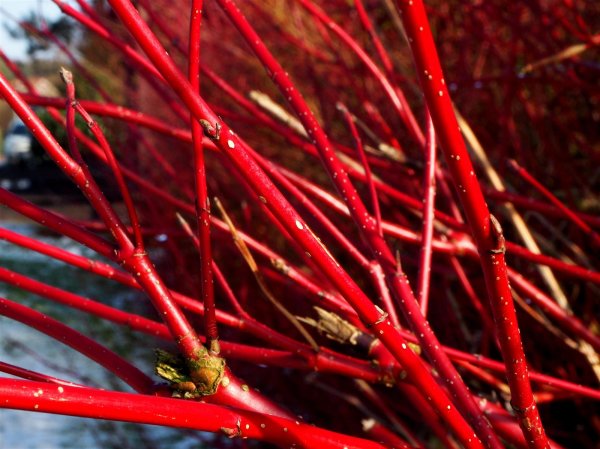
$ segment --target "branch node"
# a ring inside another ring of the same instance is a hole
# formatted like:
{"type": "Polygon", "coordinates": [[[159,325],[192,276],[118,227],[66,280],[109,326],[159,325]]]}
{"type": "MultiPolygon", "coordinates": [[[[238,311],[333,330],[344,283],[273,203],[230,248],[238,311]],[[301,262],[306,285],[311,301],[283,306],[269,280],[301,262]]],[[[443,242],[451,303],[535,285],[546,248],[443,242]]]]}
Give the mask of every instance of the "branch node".
{"type": "Polygon", "coordinates": [[[217,121],[214,126],[208,121],[200,118],[199,122],[203,129],[204,134],[209,138],[214,141],[218,141],[220,138],[220,134],[222,127],[217,121]]]}
{"type": "Polygon", "coordinates": [[[506,252],[505,241],[503,234],[502,228],[499,222],[494,215],[490,214],[491,234],[493,241],[492,243],[493,247],[487,251],[491,254],[503,254],[506,252]]]}
{"type": "Polygon", "coordinates": [[[389,314],[377,306],[376,307],[377,309],[380,314],[379,318],[375,321],[371,323],[367,323],[365,324],[367,328],[371,328],[376,326],[377,325],[382,323],[388,319],[389,314]]]}
{"type": "Polygon", "coordinates": [[[239,437],[242,435],[241,426],[241,419],[238,418],[236,422],[236,428],[232,428],[222,427],[220,429],[227,437],[231,439],[234,438],[239,437]]]}

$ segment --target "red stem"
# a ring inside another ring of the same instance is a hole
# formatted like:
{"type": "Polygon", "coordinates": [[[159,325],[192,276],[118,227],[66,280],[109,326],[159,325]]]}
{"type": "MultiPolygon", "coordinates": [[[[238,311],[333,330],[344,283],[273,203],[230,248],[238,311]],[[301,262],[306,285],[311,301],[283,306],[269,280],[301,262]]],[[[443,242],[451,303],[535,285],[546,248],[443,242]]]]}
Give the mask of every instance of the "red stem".
{"type": "MultiPolygon", "coordinates": [[[[72,106],[86,122],[88,127],[100,145],[104,152],[108,164],[115,177],[127,210],[134,237],[135,247],[141,251],[144,247],[143,238],[141,232],[141,228],[131,194],[127,186],[118,162],[115,157],[111,147],[98,124],[87,112],[81,104],[72,99],[72,106]]],[[[71,140],[75,141],[75,136],[73,135],[71,140]]],[[[66,85],[73,85],[72,81],[66,85]]]]}
{"type": "Polygon", "coordinates": [[[330,18],[329,18],[325,12],[309,0],[297,0],[308,12],[325,25],[358,57],[372,75],[375,80],[381,85],[383,92],[387,95],[391,102],[399,117],[401,117],[411,136],[420,147],[424,147],[425,139],[421,130],[403,93],[397,86],[393,86],[365,51],[357,44],[355,40],[330,18]]]}
{"type": "Polygon", "coordinates": [[[94,361],[116,375],[137,391],[143,393],[150,393],[153,389],[154,382],[142,372],[125,360],[102,345],[56,320],[32,309],[4,298],[0,298],[0,315],[16,320],[51,337],[72,348],[94,361]]]}
{"type": "Polygon", "coordinates": [[[397,0],[396,4],[402,14],[402,19],[412,52],[423,92],[443,151],[445,156],[478,249],[493,312],[511,393],[511,403],[519,419],[520,426],[531,449],[547,449],[549,445],[531,389],[526,361],[507,275],[504,257],[504,240],[499,224],[492,222],[457,122],[446,85],[425,9],[422,0],[397,0]]]}
{"type": "Polygon", "coordinates": [[[427,126],[425,152],[426,165],[423,176],[424,205],[423,210],[422,240],[419,267],[417,294],[423,316],[427,316],[428,307],[431,269],[433,227],[436,187],[435,189],[436,148],[435,130],[429,114],[427,112],[427,126]]]}
{"type": "Polygon", "coordinates": [[[57,386],[44,383],[10,379],[0,379],[0,395],[3,399],[0,407],[66,415],[158,425],[199,430],[224,434],[230,437],[249,438],[272,443],[280,447],[339,449],[384,449],[389,446],[325,430],[290,419],[196,402],[186,402],[186,407],[182,407],[182,400],[107,391],[85,387],[57,386]]]}
{"type": "Polygon", "coordinates": [[[354,0],[354,5],[359,16],[361,23],[369,35],[374,46],[386,72],[388,78],[391,80],[395,79],[393,63],[372,24],[366,11],[362,0],[354,0]]]}
{"type": "Polygon", "coordinates": [[[170,339],[170,334],[167,328],[161,324],[143,317],[114,308],[95,301],[47,284],[35,280],[5,268],[0,267],[0,281],[10,284],[40,296],[45,297],[51,300],[85,312],[121,325],[128,326],[135,330],[166,339],[170,339]]]}
{"type": "MultiPolygon", "coordinates": [[[[527,210],[537,211],[545,215],[556,217],[563,217],[564,215],[559,209],[551,205],[541,202],[529,197],[525,197],[512,193],[487,189],[485,192],[486,196],[500,202],[509,202],[518,207],[522,207],[527,210]]],[[[600,217],[578,212],[574,212],[579,218],[588,224],[597,228],[600,227],[600,217]]]]}
{"type": "Polygon", "coordinates": [[[381,227],[381,213],[376,188],[372,176],[370,166],[367,159],[362,142],[352,116],[344,104],[338,102],[338,107],[343,113],[355,143],[363,167],[365,171],[366,182],[369,190],[371,201],[371,205],[373,209],[373,217],[375,220],[378,234],[382,237],[383,233],[381,227]]]}
{"type": "MultiPolygon", "coordinates": [[[[201,296],[205,308],[204,321],[205,334],[210,351],[218,354],[219,350],[218,343],[218,332],[215,314],[215,305],[212,266],[211,235],[210,230],[210,203],[207,190],[203,142],[203,128],[195,117],[190,115],[194,156],[194,167],[196,219],[199,244],[201,296]]],[[[195,95],[200,93],[201,32],[203,0],[192,0],[189,36],[188,78],[195,95]]]]}
{"type": "Polygon", "coordinates": [[[66,236],[92,249],[98,253],[110,259],[114,257],[114,248],[111,243],[81,227],[75,224],[68,219],[51,212],[43,209],[31,203],[8,191],[0,188],[0,203],[20,214],[58,233],[66,236]]]}
{"type": "Polygon", "coordinates": [[[546,198],[566,216],[569,220],[586,233],[595,247],[600,247],[600,235],[597,233],[586,223],[553,194],[538,181],[524,168],[519,165],[515,160],[511,159],[508,163],[510,168],[516,172],[519,176],[532,186],[546,198]]]}
{"type": "Polygon", "coordinates": [[[0,371],[8,374],[14,376],[33,381],[38,382],[50,383],[58,385],[66,385],[76,387],[81,385],[74,383],[50,376],[40,373],[29,370],[10,364],[0,361],[0,371]]]}

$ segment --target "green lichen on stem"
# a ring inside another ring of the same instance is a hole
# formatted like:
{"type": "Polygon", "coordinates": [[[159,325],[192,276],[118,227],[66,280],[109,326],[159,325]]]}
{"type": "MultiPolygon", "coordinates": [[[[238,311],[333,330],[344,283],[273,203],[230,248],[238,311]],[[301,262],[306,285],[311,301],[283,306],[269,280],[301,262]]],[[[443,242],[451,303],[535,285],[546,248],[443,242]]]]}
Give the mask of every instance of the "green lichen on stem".
{"type": "Polygon", "coordinates": [[[198,358],[188,360],[188,365],[190,369],[190,376],[197,388],[197,392],[202,396],[214,394],[217,390],[223,377],[225,366],[225,359],[214,355],[209,355],[205,349],[199,356],[198,358]]]}
{"type": "Polygon", "coordinates": [[[210,354],[205,350],[198,351],[197,358],[186,360],[182,356],[175,355],[163,350],[157,349],[155,369],[156,374],[169,382],[172,389],[174,397],[181,397],[189,399],[215,394],[222,380],[226,363],[224,359],[210,354]]]}

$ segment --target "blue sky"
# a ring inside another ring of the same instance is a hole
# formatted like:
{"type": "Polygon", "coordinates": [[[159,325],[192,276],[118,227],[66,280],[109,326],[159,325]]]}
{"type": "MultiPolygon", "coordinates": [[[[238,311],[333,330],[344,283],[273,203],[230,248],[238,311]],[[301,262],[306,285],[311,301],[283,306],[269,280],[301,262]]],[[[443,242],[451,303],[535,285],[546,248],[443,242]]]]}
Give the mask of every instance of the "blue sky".
{"type": "MultiPolygon", "coordinates": [[[[28,15],[33,11],[37,12],[48,20],[56,19],[61,13],[58,7],[50,0],[0,0],[0,47],[7,55],[13,59],[22,59],[27,56],[25,53],[26,47],[23,43],[12,39],[5,29],[5,24],[9,23],[12,28],[14,24],[10,19],[5,16],[4,11],[8,12],[10,15],[20,19],[28,15]]],[[[66,3],[76,5],[75,0],[70,0],[66,3]]]]}

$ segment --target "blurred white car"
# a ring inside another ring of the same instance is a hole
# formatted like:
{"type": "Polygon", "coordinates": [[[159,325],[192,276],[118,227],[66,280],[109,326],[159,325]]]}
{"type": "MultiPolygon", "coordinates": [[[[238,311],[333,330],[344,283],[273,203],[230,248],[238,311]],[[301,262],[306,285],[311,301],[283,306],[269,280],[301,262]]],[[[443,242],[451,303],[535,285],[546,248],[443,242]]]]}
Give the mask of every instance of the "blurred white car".
{"type": "Polygon", "coordinates": [[[32,148],[33,138],[29,130],[20,118],[16,117],[9,124],[5,137],[4,136],[3,151],[4,155],[8,163],[16,163],[30,160],[33,156],[32,148]]]}

